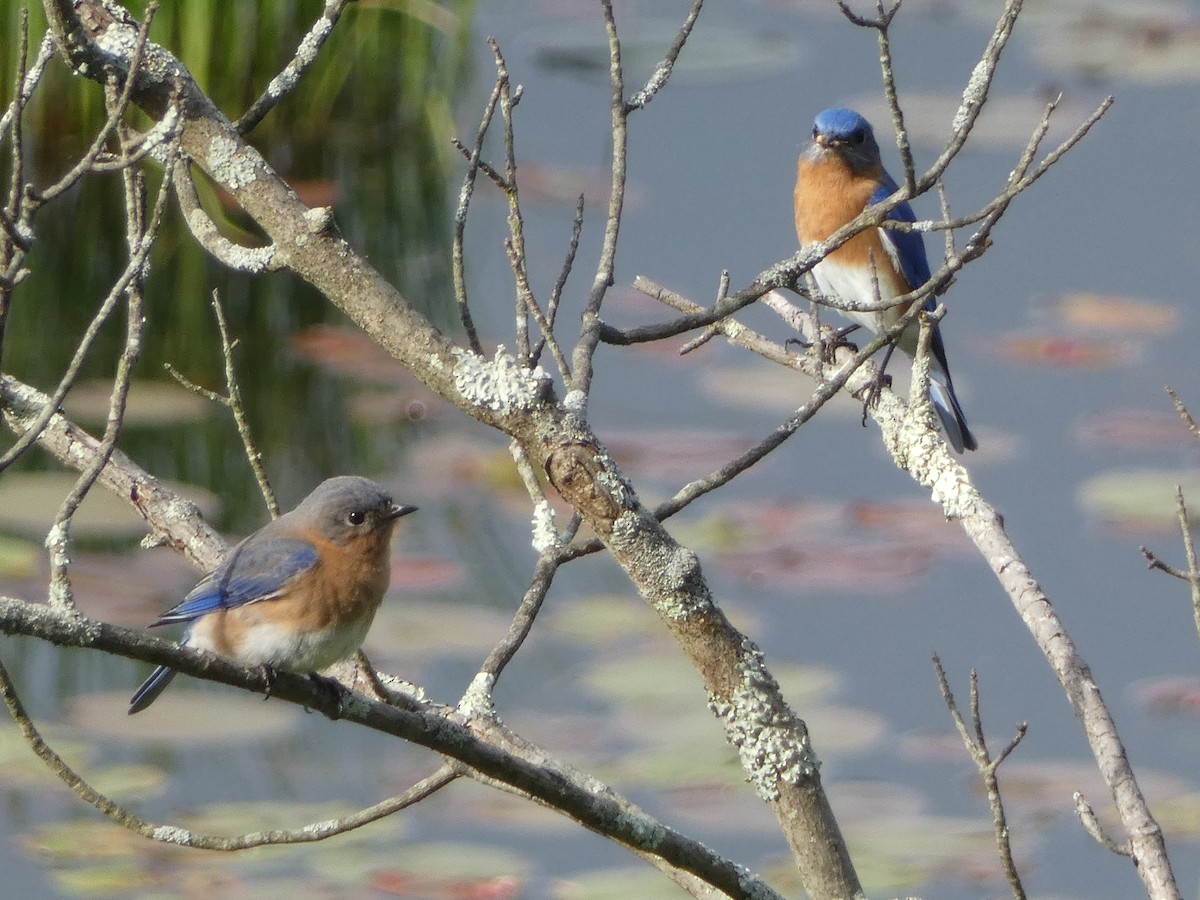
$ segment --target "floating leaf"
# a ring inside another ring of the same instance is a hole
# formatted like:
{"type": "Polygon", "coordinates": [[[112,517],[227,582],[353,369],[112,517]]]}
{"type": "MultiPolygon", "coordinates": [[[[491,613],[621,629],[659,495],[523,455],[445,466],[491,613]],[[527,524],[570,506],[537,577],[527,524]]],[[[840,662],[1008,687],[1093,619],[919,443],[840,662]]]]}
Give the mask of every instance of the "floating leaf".
{"type": "Polygon", "coordinates": [[[77,863],[87,861],[122,859],[159,851],[160,846],[129,830],[110,823],[99,823],[92,817],[79,820],[67,820],[40,824],[20,837],[20,846],[30,856],[56,864],[77,863]]]}
{"type": "Polygon", "coordinates": [[[687,892],[656,870],[645,866],[634,868],[617,868],[587,872],[554,882],[549,890],[555,900],[631,900],[679,900],[688,896],[687,892]]]}
{"type": "Polygon", "coordinates": [[[901,756],[905,759],[916,762],[951,763],[969,763],[970,758],[961,738],[956,731],[946,730],[922,730],[905,733],[899,740],[901,756]]]}
{"type": "MultiPolygon", "coordinates": [[[[578,826],[570,818],[541,805],[468,779],[460,779],[453,787],[454,802],[426,804],[422,808],[422,816],[431,816],[446,827],[477,829],[488,826],[509,836],[519,830],[522,834],[537,835],[578,836],[578,826]]],[[[570,750],[572,762],[578,764],[580,757],[573,751],[578,747],[598,744],[597,736],[604,733],[604,724],[599,718],[563,717],[569,726],[585,726],[584,732],[559,732],[566,742],[542,742],[525,731],[527,719],[518,712],[522,724],[517,728],[520,733],[556,753],[570,750]]]]}
{"type": "MultiPolygon", "coordinates": [[[[1075,810],[1074,792],[1082,792],[1101,816],[1116,815],[1109,793],[1094,762],[1089,759],[1071,760],[1033,760],[1017,759],[1007,761],[999,773],[1001,790],[1006,804],[1037,815],[1048,816],[1070,816],[1075,810]]],[[[1195,789],[1187,780],[1174,775],[1142,767],[1138,771],[1138,783],[1151,805],[1156,805],[1157,799],[1184,794],[1195,789]]],[[[980,792],[983,788],[976,782],[972,782],[972,790],[980,792]]]]}
{"type": "Polygon", "coordinates": [[[442,603],[405,598],[396,602],[387,602],[381,607],[366,641],[365,652],[378,668],[412,678],[419,666],[430,659],[457,656],[479,661],[507,633],[510,622],[509,616],[497,610],[465,603],[442,603]]]}
{"type": "Polygon", "coordinates": [[[1008,333],[997,337],[992,343],[992,351],[1000,357],[1016,363],[1025,364],[1029,363],[1067,368],[1104,369],[1133,365],[1140,360],[1142,353],[1141,345],[1135,342],[1086,340],[1075,338],[1050,337],[1040,334],[1008,333]]]}
{"type": "Polygon", "coordinates": [[[364,846],[347,853],[323,854],[314,860],[312,867],[316,874],[336,884],[361,884],[366,877],[378,886],[382,877],[393,884],[422,884],[425,892],[415,896],[452,897],[445,891],[449,887],[471,881],[501,877],[523,878],[529,864],[526,858],[510,851],[482,843],[451,842],[403,843],[392,843],[388,853],[382,855],[377,848],[364,846]]]}
{"type": "Polygon", "coordinates": [[[179,554],[165,548],[157,548],[150,551],[137,551],[133,555],[77,552],[72,560],[71,577],[77,603],[84,612],[93,617],[120,624],[143,626],[185,595],[200,577],[200,573],[179,554]]]}
{"type": "MultiPolygon", "coordinates": [[[[760,78],[769,73],[791,68],[799,58],[797,45],[777,33],[754,33],[734,27],[707,26],[696,29],[688,43],[689,52],[680,56],[672,76],[672,83],[727,83],[738,77],[760,78]]],[[[542,30],[532,36],[538,46],[535,56],[539,64],[556,71],[577,73],[590,77],[606,76],[609,68],[608,48],[601,33],[590,23],[570,23],[542,30]]],[[[629,78],[640,79],[648,77],[662,59],[678,33],[678,22],[642,21],[623,33],[621,48],[622,63],[629,78]]]]}
{"type": "Polygon", "coordinates": [[[1095,79],[1109,79],[1146,84],[1165,84],[1193,82],[1200,79],[1200,26],[1185,16],[1149,20],[1142,18],[1132,20],[1102,15],[1092,15],[1069,28],[1043,32],[1034,49],[1036,57],[1049,68],[1095,79]]]}
{"type": "MultiPolygon", "coordinates": [[[[64,498],[74,487],[77,476],[64,472],[7,473],[0,480],[0,531],[14,532],[36,538],[44,538],[64,498]]],[[[147,533],[146,523],[127,501],[97,485],[89,493],[72,520],[72,536],[77,539],[116,540],[136,538],[147,533]]],[[[207,516],[216,508],[213,495],[196,487],[170,483],[171,488],[199,505],[207,516]]]]}
{"type": "Polygon", "coordinates": [[[545,622],[552,631],[562,637],[591,646],[601,643],[625,643],[635,637],[654,638],[664,635],[664,627],[658,617],[643,600],[632,593],[628,595],[597,595],[570,599],[544,610],[538,624],[545,622]]]}
{"type": "Polygon", "coordinates": [[[1200,793],[1190,792],[1173,796],[1167,796],[1154,803],[1154,816],[1159,825],[1171,836],[1192,840],[1200,839],[1200,793]]]}
{"type": "MultiPolygon", "coordinates": [[[[1182,487],[1185,498],[1200,498],[1200,472],[1193,470],[1129,469],[1106,472],[1087,480],[1078,490],[1078,500],[1085,511],[1111,524],[1138,531],[1176,527],[1178,521],[1176,507],[1176,487],[1182,487]]],[[[1193,505],[1189,510],[1189,523],[1195,525],[1200,519],[1200,514],[1193,505]]]]}
{"type": "Polygon", "coordinates": [[[1141,409],[1119,409],[1092,414],[1082,420],[1076,430],[1081,441],[1096,445],[1129,448],[1158,447],[1175,444],[1189,443],[1194,440],[1178,415],[1172,412],[1154,412],[1141,409]]]}
{"type": "Polygon", "coordinates": [[[59,869],[52,873],[53,881],[65,894],[81,897],[101,897],[130,896],[139,890],[155,885],[155,878],[147,873],[140,865],[130,862],[117,862],[110,864],[67,870],[59,869]]]}
{"type": "Polygon", "coordinates": [[[754,443],[753,439],[744,436],[707,431],[639,429],[635,431],[613,430],[605,433],[605,445],[616,460],[635,477],[666,479],[676,482],[705,475],[745,452],[754,443]]]}
{"type": "Polygon", "coordinates": [[[297,726],[304,714],[297,706],[282,702],[274,702],[233,688],[201,689],[194,680],[179,676],[167,691],[152,706],[135,716],[126,715],[130,695],[137,684],[131,684],[128,691],[96,693],[70,698],[65,705],[66,721],[90,736],[131,743],[151,743],[187,748],[227,745],[282,736],[297,726]]]}
{"type": "MultiPolygon", "coordinates": [[[[994,91],[989,93],[987,101],[972,130],[969,146],[975,149],[1012,150],[1023,149],[1045,113],[1047,102],[1054,99],[1054,92],[1004,95],[994,91]]],[[[951,126],[962,100],[961,94],[946,92],[906,92],[903,98],[904,120],[910,141],[915,146],[939,152],[944,149],[951,135],[951,126]]],[[[890,111],[881,93],[875,92],[848,99],[847,104],[872,122],[881,145],[895,150],[890,111]]],[[[1061,100],[1053,118],[1045,142],[1052,146],[1067,138],[1079,120],[1092,110],[1070,99],[1061,100]]],[[[936,217],[936,202],[933,207],[925,210],[925,217],[936,217]]]]}
{"type": "Polygon", "coordinates": [[[390,584],[392,590],[426,592],[431,591],[460,589],[469,582],[468,572],[462,563],[450,557],[407,553],[394,554],[391,563],[391,575],[390,584]]]}
{"type": "MultiPolygon", "coordinates": [[[[733,366],[707,366],[700,375],[699,382],[704,395],[715,401],[731,407],[769,411],[794,410],[807,400],[811,392],[811,382],[783,367],[764,363],[733,366]]],[[[862,404],[840,391],[824,408],[840,410],[845,416],[861,414],[862,404]]]]}
{"type": "Polygon", "coordinates": [[[1173,331],[1179,325],[1180,313],[1178,307],[1167,303],[1140,300],[1126,297],[1100,295],[1088,292],[1076,292],[1055,296],[1048,302],[1061,322],[1069,326],[1104,331],[1116,331],[1123,335],[1132,333],[1163,334],[1173,331]]]}
{"type": "Polygon", "coordinates": [[[88,773],[88,780],[96,790],[105,795],[117,799],[123,797],[140,799],[161,792],[167,782],[167,773],[160,767],[148,764],[128,764],[107,766],[88,773]]]}
{"type": "Polygon", "coordinates": [[[1192,677],[1177,677],[1147,680],[1139,682],[1129,689],[1137,705],[1150,712],[1165,715],[1200,715],[1200,679],[1192,677]]]}
{"type": "Polygon", "coordinates": [[[0,577],[19,579],[31,578],[38,572],[41,555],[41,548],[32,542],[0,535],[0,577]]]}
{"type": "MultiPolygon", "coordinates": [[[[519,176],[522,196],[541,202],[575,205],[582,193],[587,204],[606,202],[611,189],[611,174],[607,170],[596,168],[571,168],[533,161],[528,161],[521,164],[519,176]]],[[[641,192],[632,184],[629,199],[635,208],[641,198],[641,192]]]]}
{"type": "Polygon", "coordinates": [[[442,406],[442,402],[403,365],[360,329],[346,326],[318,325],[295,334],[292,338],[292,350],[300,357],[338,375],[355,379],[366,383],[402,387],[415,399],[429,406],[442,406]]]}
{"type": "MultiPolygon", "coordinates": [[[[132,427],[176,426],[203,421],[217,408],[213,402],[173,381],[151,380],[131,381],[124,418],[124,426],[132,427]]],[[[64,410],[68,417],[86,427],[104,426],[108,417],[113,384],[108,379],[79,382],[72,388],[64,404],[64,410]]]]}
{"type": "MultiPolygon", "coordinates": [[[[4,724],[0,729],[0,784],[19,787],[43,788],[48,784],[62,784],[43,761],[35,755],[25,738],[15,726],[4,724]]],[[[61,737],[60,731],[56,728],[47,733],[47,729],[41,728],[42,736],[59,755],[77,764],[88,761],[91,754],[91,745],[84,742],[61,737]]]]}

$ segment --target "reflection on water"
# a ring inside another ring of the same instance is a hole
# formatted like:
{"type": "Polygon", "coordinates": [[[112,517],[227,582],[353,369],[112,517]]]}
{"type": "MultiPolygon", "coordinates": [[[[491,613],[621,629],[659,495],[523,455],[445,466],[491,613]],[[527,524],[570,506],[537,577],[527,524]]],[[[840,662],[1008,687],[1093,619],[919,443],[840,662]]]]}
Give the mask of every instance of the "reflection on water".
{"type": "MultiPolygon", "coordinates": [[[[251,134],[252,142],[309,203],[333,205],[341,232],[433,319],[444,325],[452,319],[448,272],[448,176],[454,161],[447,140],[452,95],[462,73],[468,5],[444,11],[430,24],[385,8],[353,4],[295,94],[268,115],[251,134]]],[[[249,276],[231,272],[205,255],[172,209],[153,256],[146,296],[147,339],[137,378],[170,382],[162,366],[169,364],[202,386],[223,391],[223,373],[209,296],[218,291],[238,346],[236,355],[248,417],[282,496],[297,497],[330,472],[388,469],[403,442],[404,415],[369,431],[350,421],[344,385],[291,352],[290,337],[304,328],[341,318],[316,292],[292,275],[249,276]]],[[[71,195],[41,212],[29,279],[18,294],[4,344],[4,370],[46,389],[53,385],[125,258],[119,177],[112,175],[88,179],[71,195]]],[[[273,76],[321,8],[319,3],[221,3],[163,4],[151,36],[177,53],[221,108],[236,115],[273,76]]],[[[132,422],[120,445],[154,474],[219,489],[226,506],[219,521],[239,531],[252,526],[262,509],[227,413],[183,425],[164,412],[159,421],[132,422]]],[[[83,148],[100,121],[100,87],[69,76],[64,65],[55,59],[26,123],[36,176],[43,183],[62,171],[83,148]]],[[[246,245],[263,243],[239,210],[202,183],[202,198],[227,235],[246,245]]],[[[118,316],[108,324],[84,369],[84,379],[109,378],[124,331],[118,316]]],[[[16,29],[6,25],[0,38],[0,71],[11,71],[16,29]]],[[[14,23],[18,2],[0,3],[0,21],[14,23]]],[[[149,184],[156,193],[161,171],[148,167],[149,184]]],[[[41,26],[35,13],[34,45],[41,26]]]]}

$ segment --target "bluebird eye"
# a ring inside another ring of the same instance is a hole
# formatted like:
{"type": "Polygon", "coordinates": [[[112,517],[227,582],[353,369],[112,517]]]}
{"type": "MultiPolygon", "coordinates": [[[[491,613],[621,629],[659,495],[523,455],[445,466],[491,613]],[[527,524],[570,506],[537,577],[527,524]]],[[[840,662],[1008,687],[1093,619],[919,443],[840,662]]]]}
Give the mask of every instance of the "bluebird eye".
{"type": "Polygon", "coordinates": [[[353,510],[347,516],[347,521],[350,525],[357,526],[362,524],[366,518],[365,513],[359,510],[353,510]]]}
{"type": "Polygon", "coordinates": [[[851,135],[851,142],[855,145],[862,145],[865,141],[866,136],[865,131],[857,130],[851,135]]]}

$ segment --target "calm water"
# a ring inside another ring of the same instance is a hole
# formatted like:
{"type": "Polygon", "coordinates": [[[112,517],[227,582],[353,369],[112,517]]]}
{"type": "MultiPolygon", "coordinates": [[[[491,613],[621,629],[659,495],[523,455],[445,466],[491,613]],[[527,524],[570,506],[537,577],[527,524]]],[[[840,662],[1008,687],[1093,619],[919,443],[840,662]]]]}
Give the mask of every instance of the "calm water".
{"type": "MultiPolygon", "coordinates": [[[[1196,383],[1197,212],[1178,174],[1193,167],[1195,75],[1151,82],[1118,72],[1091,78],[1046,64],[1066,52],[1044,47],[1062,29],[1044,15],[1019,29],[996,82],[997,142],[966,152],[946,180],[956,212],[984,203],[1007,176],[1044,94],[1063,91],[1065,118],[1077,118],[1111,91],[1118,103],[1085,143],[1011,210],[987,256],[958,278],[945,328],[956,383],[983,449],[967,461],[1071,631],[1113,709],[1131,757],[1153,800],[1193,794],[1200,726],[1194,716],[1154,715],[1138,699],[1142,682],[1196,674],[1197,644],[1184,589],[1144,569],[1139,544],[1179,562],[1178,539],[1163,528],[1106,526],[1078,502],[1086,480],[1117,468],[1194,468],[1197,451],[1183,439],[1127,445],[1090,436],[1089,424],[1142,411],[1171,414],[1162,386],[1170,383],[1200,412],[1196,383]],[[1175,316],[1161,332],[1132,325],[1085,330],[1064,322],[1054,298],[1074,291],[1134,298],[1175,316]],[[1046,335],[1075,343],[1028,357],[1016,337],[1046,335]],[[1097,366],[1062,364],[1071,347],[1113,349],[1097,366]]],[[[820,417],[761,465],[671,525],[701,551],[718,596],[782,672],[803,668],[788,695],[811,724],[832,797],[873,895],[968,898],[1005,894],[988,843],[988,813],[935,688],[928,657],[938,651],[962,697],[969,668],[980,670],[987,724],[997,747],[1025,720],[1030,734],[1007,768],[1019,859],[1031,894],[1084,898],[1139,896],[1141,886],[1128,864],[1092,846],[1070,814],[1073,789],[1103,802],[1080,731],[1052,675],[984,566],[909,480],[894,470],[850,404],[820,417]]],[[[875,41],[819,4],[712,3],[696,33],[696,63],[631,123],[631,184],[617,284],[642,274],[707,303],[724,267],[737,287],[796,248],[789,207],[794,158],[821,107],[850,104],[873,116],[894,169],[880,111],[875,41]]],[[[401,539],[396,595],[367,645],[376,661],[452,703],[517,604],[531,560],[524,507],[502,472],[504,444],[387,374],[368,388],[292,354],[254,374],[278,389],[287,421],[265,439],[287,502],[323,474],[349,468],[377,473],[422,508],[401,539]],[[424,401],[424,419],[394,415],[424,401]]],[[[617,569],[592,559],[565,571],[530,642],[497,693],[507,722],[598,774],[657,814],[756,869],[786,869],[786,851],[768,815],[742,788],[699,693],[617,569]],[[632,697],[614,669],[647,674],[632,697]],[[684,770],[688,756],[710,763],[716,777],[684,770]]],[[[0,793],[0,865],[25,896],[74,896],[71,874],[108,873],[124,895],[184,896],[213,876],[239,896],[359,894],[366,889],[429,897],[433,890],[397,878],[411,864],[470,876],[517,872],[527,897],[551,897],[561,879],[637,863],[605,842],[472,786],[457,786],[398,820],[332,846],[236,858],[180,857],[120,839],[60,789],[16,783],[0,793]],[[67,820],[113,843],[114,855],[55,863],[30,852],[22,836],[67,820]]],[[[240,801],[367,804],[403,788],[436,765],[423,754],[365,733],[202,686],[178,686],[174,714],[200,736],[172,741],[118,713],[145,668],[5,639],[0,645],[32,708],[64,740],[98,730],[87,707],[116,722],[82,759],[93,769],[149,766],[118,797],[164,822],[240,801]]],[[[491,83],[485,35],[496,36],[525,95],[518,108],[532,277],[544,296],[557,273],[580,183],[588,193],[589,220],[561,323],[572,323],[598,250],[607,142],[607,83],[592,67],[603,31],[592,5],[505,1],[481,5],[471,40],[475,78],[459,93],[454,116],[468,139],[491,83]]],[[[639,489],[655,500],[766,434],[807,397],[808,385],[715,342],[682,361],[671,353],[602,349],[591,409],[597,431],[627,458],[639,489]]],[[[894,30],[899,83],[918,126],[940,127],[918,102],[961,85],[990,31],[989,15],[947,4],[914,4],[894,30]]],[[[503,204],[482,192],[468,233],[474,315],[489,338],[512,345],[503,204]]],[[[212,489],[237,462],[230,429],[183,439],[162,469],[212,489]]],[[[293,287],[272,278],[267,302],[241,301],[259,343],[330,318],[316,304],[295,312],[293,287]]],[[[195,576],[170,560],[142,574],[156,586],[111,614],[144,622],[195,576]]],[[[1200,881],[1194,810],[1168,838],[1181,890],[1193,895],[1200,881]]],[[[681,3],[624,6],[619,23],[654,43],[681,3]]],[[[669,314],[622,290],[606,316],[619,325],[658,320],[669,314]]],[[[240,474],[245,499],[224,506],[225,526],[243,532],[262,519],[240,474]]],[[[444,290],[436,240],[420,253],[433,277],[408,289],[431,298],[444,290]]],[[[350,187],[379,176],[365,161],[318,174],[350,187]]],[[[279,824],[300,825],[315,814],[284,805],[279,824]]],[[[218,831],[265,827],[260,809],[218,831]]],[[[97,563],[96,597],[121,593],[97,563]]],[[[200,278],[187,299],[200,311],[211,284],[200,278]]],[[[782,329],[759,310],[745,320],[776,335],[782,329]]],[[[385,183],[398,192],[420,177],[413,168],[385,183]]],[[[631,83],[650,68],[630,47],[631,83]]],[[[936,145],[917,144],[918,166],[934,159],[936,145]]]]}

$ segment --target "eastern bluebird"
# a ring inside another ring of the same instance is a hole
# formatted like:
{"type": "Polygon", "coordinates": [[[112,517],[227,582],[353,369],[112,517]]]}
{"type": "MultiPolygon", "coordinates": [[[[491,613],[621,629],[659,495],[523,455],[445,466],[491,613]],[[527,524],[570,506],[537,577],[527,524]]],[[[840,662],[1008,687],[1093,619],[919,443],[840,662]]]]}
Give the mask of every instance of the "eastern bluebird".
{"type": "MultiPolygon", "coordinates": [[[[899,188],[882,165],[879,147],[869,122],[849,109],[835,108],[823,111],[815,118],[811,143],[799,156],[794,194],[795,225],[800,244],[823,241],[870,206],[885,199],[899,188]]],[[[918,232],[871,228],[857,234],[814,266],[812,273],[821,292],[854,303],[887,302],[922,286],[931,277],[922,236],[918,232]]],[[[968,428],[950,377],[941,331],[935,323],[931,337],[930,396],[950,442],[958,452],[977,449],[977,442],[968,428]]],[[[909,309],[907,304],[873,312],[840,311],[854,322],[878,334],[891,326],[909,309]]],[[[915,356],[919,325],[914,320],[901,334],[895,344],[909,356],[915,356]]],[[[907,201],[892,210],[889,218],[905,222],[917,221],[907,201]]],[[[926,300],[925,309],[935,308],[933,297],[926,300]]]]}
{"type": "MultiPolygon", "coordinates": [[[[151,626],[189,622],[182,644],[223,655],[245,666],[304,674],[317,672],[352,654],[362,644],[389,583],[389,543],[397,519],[415,511],[417,507],[397,505],[381,486],[362,477],[342,476],[325,480],[295,508],[241,541],[215,570],[205,576],[180,603],[160,616],[151,626]]],[[[132,696],[128,712],[133,715],[149,706],[165,689],[177,672],[160,665],[132,696]]]]}

